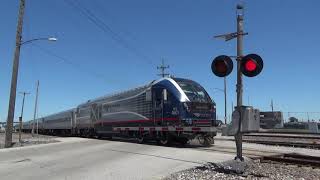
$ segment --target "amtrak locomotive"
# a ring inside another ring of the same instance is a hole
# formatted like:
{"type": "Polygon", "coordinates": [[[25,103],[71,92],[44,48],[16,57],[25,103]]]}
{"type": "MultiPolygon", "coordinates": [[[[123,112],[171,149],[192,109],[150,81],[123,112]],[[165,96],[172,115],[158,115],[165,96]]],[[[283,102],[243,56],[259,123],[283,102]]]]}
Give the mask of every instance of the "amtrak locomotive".
{"type": "MultiPolygon", "coordinates": [[[[166,77],[153,81],[147,85],[112,95],[102,97],[92,100],[86,102],[73,109],[37,119],[39,133],[45,134],[91,136],[100,137],[117,137],[135,138],[141,143],[146,140],[155,140],[160,144],[164,145],[174,142],[185,144],[191,139],[197,138],[203,145],[208,145],[214,143],[213,138],[216,134],[216,106],[203,87],[196,82],[188,79],[166,77]]],[[[23,124],[23,131],[31,131],[33,124],[33,120],[23,124]]]]}

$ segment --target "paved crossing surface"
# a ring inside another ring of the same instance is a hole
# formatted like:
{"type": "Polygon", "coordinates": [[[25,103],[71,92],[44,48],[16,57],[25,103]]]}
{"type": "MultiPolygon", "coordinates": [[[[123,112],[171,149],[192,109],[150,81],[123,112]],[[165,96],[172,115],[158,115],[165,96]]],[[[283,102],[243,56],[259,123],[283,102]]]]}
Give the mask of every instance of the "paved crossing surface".
{"type": "Polygon", "coordinates": [[[56,138],[62,142],[18,148],[4,149],[0,149],[0,180],[28,179],[32,180],[71,179],[122,179],[159,179],[172,173],[209,162],[220,162],[232,159],[235,156],[229,153],[217,152],[201,151],[189,148],[166,147],[125,142],[102,140],[79,138],[56,138]]]}

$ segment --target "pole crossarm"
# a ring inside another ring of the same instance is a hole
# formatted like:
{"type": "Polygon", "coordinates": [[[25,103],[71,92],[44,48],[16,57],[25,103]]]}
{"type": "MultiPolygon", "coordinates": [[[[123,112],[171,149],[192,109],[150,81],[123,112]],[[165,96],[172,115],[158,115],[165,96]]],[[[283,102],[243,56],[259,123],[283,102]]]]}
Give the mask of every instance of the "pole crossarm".
{"type": "Polygon", "coordinates": [[[161,66],[157,66],[157,69],[160,69],[161,71],[160,75],[159,73],[158,75],[162,77],[165,77],[170,75],[171,74],[165,73],[165,69],[171,68],[170,67],[169,65],[165,65],[164,63],[164,59],[162,59],[162,63],[161,66]]]}
{"type": "Polygon", "coordinates": [[[239,36],[248,35],[248,33],[241,32],[243,33],[239,32],[240,33],[236,32],[233,32],[235,33],[230,33],[219,35],[213,37],[216,38],[221,38],[225,40],[226,41],[228,41],[238,37],[239,36]]]}

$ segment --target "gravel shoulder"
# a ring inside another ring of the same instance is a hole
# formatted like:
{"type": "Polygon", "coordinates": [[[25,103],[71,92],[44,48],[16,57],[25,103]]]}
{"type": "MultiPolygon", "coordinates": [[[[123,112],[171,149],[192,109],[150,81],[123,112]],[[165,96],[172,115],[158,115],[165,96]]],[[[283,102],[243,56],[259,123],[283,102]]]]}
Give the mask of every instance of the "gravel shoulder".
{"type": "MultiPolygon", "coordinates": [[[[40,144],[45,144],[49,143],[60,142],[55,138],[58,138],[54,136],[40,135],[35,134],[32,138],[32,135],[29,133],[22,133],[21,136],[22,141],[20,143],[19,140],[19,133],[13,133],[12,138],[13,146],[11,147],[19,147],[35,145],[40,144]]],[[[0,132],[0,149],[4,148],[5,140],[5,133],[0,132]]]]}
{"type": "Polygon", "coordinates": [[[314,169],[310,167],[301,167],[294,165],[288,165],[280,163],[275,163],[271,162],[267,163],[263,162],[263,163],[258,160],[253,160],[255,161],[250,161],[246,163],[245,170],[242,174],[237,174],[232,171],[230,171],[226,168],[222,168],[218,164],[209,163],[203,166],[200,166],[182,171],[173,174],[163,179],[164,180],[195,180],[202,179],[200,180],[223,179],[246,179],[251,180],[256,179],[286,180],[299,179],[312,180],[319,179],[320,175],[320,169],[314,169]]]}

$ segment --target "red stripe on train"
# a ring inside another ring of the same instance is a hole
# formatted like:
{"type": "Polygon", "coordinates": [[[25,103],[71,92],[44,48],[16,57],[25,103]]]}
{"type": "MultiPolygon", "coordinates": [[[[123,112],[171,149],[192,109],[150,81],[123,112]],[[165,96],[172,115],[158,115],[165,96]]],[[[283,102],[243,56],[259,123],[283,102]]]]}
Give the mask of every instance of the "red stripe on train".
{"type": "Polygon", "coordinates": [[[152,122],[157,121],[155,122],[162,121],[178,121],[178,118],[161,118],[157,119],[154,120],[152,119],[134,120],[125,120],[121,121],[123,120],[116,121],[100,120],[95,122],[95,124],[100,124],[98,123],[107,124],[123,123],[131,123],[146,122],[152,122]]]}
{"type": "Polygon", "coordinates": [[[177,131],[183,131],[183,128],[176,128],[177,131]]]}

